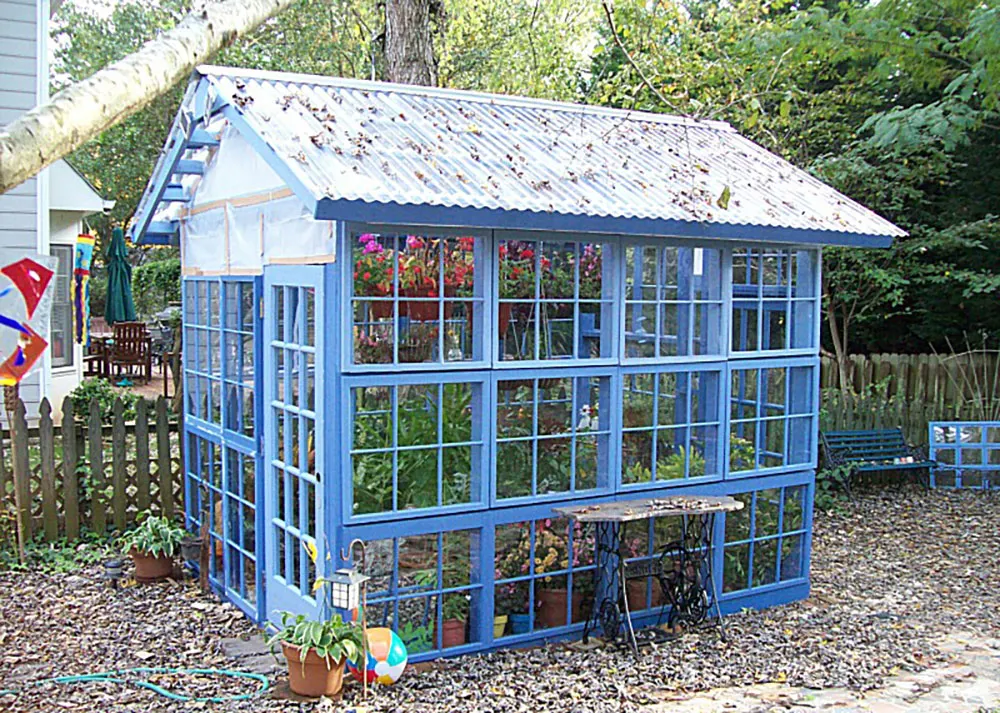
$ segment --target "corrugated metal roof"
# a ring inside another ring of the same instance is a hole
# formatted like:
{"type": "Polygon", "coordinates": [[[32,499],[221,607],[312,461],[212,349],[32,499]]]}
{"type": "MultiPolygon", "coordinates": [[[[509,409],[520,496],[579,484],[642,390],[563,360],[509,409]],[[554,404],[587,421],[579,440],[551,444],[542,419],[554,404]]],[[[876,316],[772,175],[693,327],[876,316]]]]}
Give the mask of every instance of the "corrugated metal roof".
{"type": "Polygon", "coordinates": [[[372,82],[202,66],[199,71],[224,100],[241,112],[248,125],[278,154],[316,199],[340,200],[662,220],[737,226],[760,226],[888,237],[906,235],[901,229],[737,133],[726,123],[529,99],[372,82]]]}

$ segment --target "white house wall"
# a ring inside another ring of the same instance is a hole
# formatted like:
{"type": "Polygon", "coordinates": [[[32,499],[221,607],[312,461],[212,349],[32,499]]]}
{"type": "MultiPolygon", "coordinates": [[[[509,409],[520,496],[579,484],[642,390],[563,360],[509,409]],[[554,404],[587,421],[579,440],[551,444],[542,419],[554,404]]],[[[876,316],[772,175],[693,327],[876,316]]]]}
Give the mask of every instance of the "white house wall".
{"type": "MultiPolygon", "coordinates": [[[[6,125],[47,96],[47,21],[49,9],[49,0],[0,0],[0,125],[6,125]]],[[[0,245],[7,254],[20,252],[25,255],[48,250],[48,173],[43,171],[38,177],[31,179],[0,196],[0,245]]],[[[41,368],[37,368],[21,383],[20,394],[25,402],[30,420],[37,416],[37,407],[43,392],[43,375],[48,367],[49,357],[44,355],[41,368]]]]}
{"type": "Polygon", "coordinates": [[[279,177],[236,130],[227,126],[222,130],[219,148],[210,160],[203,178],[193,185],[192,207],[182,216],[181,247],[183,266],[186,274],[259,274],[266,263],[311,262],[328,262],[335,257],[335,233],[333,221],[316,221],[279,177]]]}
{"type": "MultiPolygon", "coordinates": [[[[83,364],[84,350],[82,345],[71,339],[73,354],[73,362],[72,366],[52,367],[50,381],[49,398],[54,410],[53,416],[58,422],[61,418],[61,406],[64,398],[83,381],[83,364]]],[[[53,211],[50,214],[50,245],[75,246],[77,238],[83,231],[83,212],[53,211]]]]}

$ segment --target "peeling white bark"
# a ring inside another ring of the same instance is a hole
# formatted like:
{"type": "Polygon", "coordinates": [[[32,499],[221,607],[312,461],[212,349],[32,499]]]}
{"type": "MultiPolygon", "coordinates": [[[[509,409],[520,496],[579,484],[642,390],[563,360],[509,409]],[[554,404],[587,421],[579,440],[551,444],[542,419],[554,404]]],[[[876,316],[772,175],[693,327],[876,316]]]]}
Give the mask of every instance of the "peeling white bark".
{"type": "Polygon", "coordinates": [[[25,113],[0,131],[0,194],[13,188],[123,119],[137,112],[189,75],[196,66],[206,61],[219,50],[286,8],[293,0],[222,0],[207,3],[184,18],[176,27],[144,45],[140,50],[99,71],[92,76],[59,92],[46,103],[25,113]]]}

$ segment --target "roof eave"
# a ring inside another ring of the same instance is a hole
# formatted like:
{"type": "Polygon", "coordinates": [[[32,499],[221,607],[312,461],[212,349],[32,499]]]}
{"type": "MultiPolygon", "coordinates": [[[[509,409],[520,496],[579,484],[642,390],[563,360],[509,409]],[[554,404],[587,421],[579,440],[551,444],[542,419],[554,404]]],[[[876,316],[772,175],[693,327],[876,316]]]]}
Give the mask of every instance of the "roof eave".
{"type": "Polygon", "coordinates": [[[624,217],[421,204],[379,203],[345,199],[323,198],[316,205],[315,218],[323,220],[337,220],[349,222],[545,231],[636,236],[690,238],[873,248],[886,248],[892,246],[894,235],[874,235],[813,229],[630,217],[624,217]]]}

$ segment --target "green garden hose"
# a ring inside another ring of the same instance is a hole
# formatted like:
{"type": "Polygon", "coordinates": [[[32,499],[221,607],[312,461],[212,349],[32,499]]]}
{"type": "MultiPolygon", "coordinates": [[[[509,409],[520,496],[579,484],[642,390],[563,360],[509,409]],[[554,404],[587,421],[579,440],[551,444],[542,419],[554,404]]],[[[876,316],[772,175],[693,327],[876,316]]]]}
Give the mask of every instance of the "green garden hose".
{"type": "Polygon", "coordinates": [[[270,684],[266,676],[254,673],[215,669],[135,668],[80,675],[55,677],[34,681],[17,689],[0,689],[0,696],[18,692],[27,688],[51,683],[67,685],[82,683],[101,682],[133,686],[146,689],[171,700],[185,702],[195,702],[218,703],[234,701],[248,700],[262,694],[268,690],[270,684]],[[158,685],[146,680],[129,680],[123,677],[132,674],[170,674],[212,676],[226,676],[234,678],[244,678],[257,681],[261,686],[251,693],[227,696],[195,697],[174,693],[158,685]]]}

